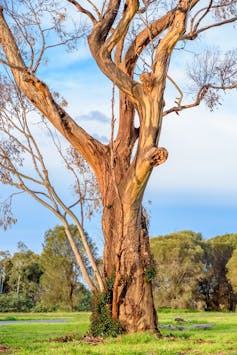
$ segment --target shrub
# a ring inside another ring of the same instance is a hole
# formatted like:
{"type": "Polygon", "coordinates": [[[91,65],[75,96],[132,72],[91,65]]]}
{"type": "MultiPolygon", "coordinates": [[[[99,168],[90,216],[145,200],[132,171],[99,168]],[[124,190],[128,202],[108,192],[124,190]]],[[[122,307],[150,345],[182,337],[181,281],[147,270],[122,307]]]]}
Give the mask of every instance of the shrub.
{"type": "Polygon", "coordinates": [[[42,303],[37,303],[35,307],[31,310],[34,312],[39,313],[54,312],[59,310],[59,306],[57,304],[52,306],[48,306],[42,303]]]}
{"type": "Polygon", "coordinates": [[[86,290],[82,294],[79,300],[78,305],[73,308],[78,311],[91,311],[92,309],[92,296],[90,291],[86,290]]]}
{"type": "Polygon", "coordinates": [[[33,307],[33,303],[32,299],[29,298],[22,295],[10,294],[3,294],[1,295],[0,296],[0,312],[27,312],[31,311],[33,307]]]}
{"type": "Polygon", "coordinates": [[[91,324],[89,332],[91,336],[113,337],[117,337],[118,335],[123,333],[123,329],[120,323],[116,320],[111,317],[110,302],[110,294],[102,293],[96,296],[95,296],[93,300],[91,320],[91,324]]]}

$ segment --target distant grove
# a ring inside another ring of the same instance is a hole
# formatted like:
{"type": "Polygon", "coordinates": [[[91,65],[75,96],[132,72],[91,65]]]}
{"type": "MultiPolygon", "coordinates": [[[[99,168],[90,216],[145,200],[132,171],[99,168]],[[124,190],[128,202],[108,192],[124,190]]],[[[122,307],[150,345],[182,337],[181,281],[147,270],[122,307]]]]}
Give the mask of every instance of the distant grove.
{"type": "MultiPolygon", "coordinates": [[[[30,250],[22,242],[18,243],[18,251],[12,255],[7,251],[0,251],[0,312],[33,311],[39,312],[60,310],[73,311],[84,311],[90,309],[91,297],[90,293],[81,282],[81,274],[73,253],[62,226],[56,226],[53,230],[46,231],[42,254],[39,255],[30,250]]],[[[70,225],[70,230],[80,248],[80,241],[77,228],[73,225],[70,225]]],[[[91,243],[92,250],[95,252],[93,244],[91,243]]],[[[92,272],[89,267],[87,272],[92,272]]]]}
{"type": "MultiPolygon", "coordinates": [[[[156,307],[204,310],[210,311],[215,310],[235,311],[237,303],[237,234],[228,234],[216,237],[205,241],[201,234],[190,231],[182,231],[150,239],[153,258],[153,264],[145,270],[145,275],[148,280],[153,282],[156,307]]],[[[46,232],[42,253],[39,255],[28,249],[23,243],[19,243],[17,252],[12,255],[7,251],[0,251],[0,312],[19,311],[90,310],[91,304],[91,294],[81,282],[80,271],[75,261],[62,227],[57,225],[54,229],[46,232]]],[[[76,229],[72,224],[70,228],[76,239],[76,229]]],[[[101,261],[97,258],[98,266],[101,261]]]]}
{"type": "Polygon", "coordinates": [[[235,311],[237,303],[237,234],[228,234],[216,237],[208,240],[204,240],[201,234],[190,231],[182,231],[164,236],[151,239],[151,247],[154,258],[154,263],[157,273],[154,279],[154,293],[156,305],[160,307],[183,308],[188,308],[202,310],[223,310],[235,311]]]}

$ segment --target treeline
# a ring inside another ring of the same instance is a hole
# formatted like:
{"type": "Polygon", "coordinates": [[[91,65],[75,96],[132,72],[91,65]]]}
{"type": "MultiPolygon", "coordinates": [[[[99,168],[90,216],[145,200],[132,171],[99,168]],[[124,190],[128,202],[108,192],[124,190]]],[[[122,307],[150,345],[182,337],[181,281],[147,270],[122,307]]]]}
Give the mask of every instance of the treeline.
{"type": "MultiPolygon", "coordinates": [[[[163,236],[151,238],[151,247],[154,260],[153,264],[147,267],[146,274],[148,281],[153,281],[155,302],[157,307],[205,310],[216,310],[235,311],[237,303],[237,234],[228,234],[210,239],[205,241],[201,234],[190,231],[183,231],[163,236]]],[[[0,251],[0,312],[33,311],[54,311],[59,310],[82,311],[91,310],[91,294],[81,281],[81,274],[65,235],[63,227],[57,226],[46,233],[42,253],[39,255],[28,249],[23,243],[19,243],[17,252],[12,255],[7,251],[0,251]]],[[[81,251],[80,240],[77,235],[77,229],[71,224],[70,229],[81,251]]],[[[95,245],[90,241],[93,253],[96,254],[95,245]]],[[[88,272],[92,272],[87,264],[88,272]]]]}
{"type": "MultiPolygon", "coordinates": [[[[42,253],[39,255],[30,250],[22,243],[18,243],[18,251],[12,255],[7,251],[0,251],[0,312],[33,311],[53,311],[60,310],[81,311],[90,310],[91,304],[91,294],[81,282],[81,275],[77,264],[75,263],[73,254],[66,238],[63,227],[57,226],[52,230],[46,232],[42,253]]],[[[70,229],[80,248],[80,240],[77,235],[77,229],[71,224],[70,229]]],[[[93,251],[96,252],[94,245],[90,242],[93,251]]]]}
{"type": "Polygon", "coordinates": [[[190,231],[182,231],[180,232],[154,238],[151,239],[151,246],[154,257],[154,265],[152,266],[156,271],[156,275],[153,281],[155,302],[158,307],[179,308],[187,308],[201,310],[214,310],[235,311],[237,303],[237,234],[228,234],[216,237],[208,240],[204,240],[201,234],[190,231]]]}

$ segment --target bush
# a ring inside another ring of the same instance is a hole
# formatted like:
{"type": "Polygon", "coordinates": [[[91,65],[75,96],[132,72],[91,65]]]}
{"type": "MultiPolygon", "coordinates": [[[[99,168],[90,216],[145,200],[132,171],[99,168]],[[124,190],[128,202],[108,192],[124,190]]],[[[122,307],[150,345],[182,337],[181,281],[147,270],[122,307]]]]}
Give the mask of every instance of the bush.
{"type": "Polygon", "coordinates": [[[91,311],[92,309],[92,296],[90,291],[86,290],[83,291],[85,292],[81,292],[78,302],[78,305],[75,305],[74,308],[77,311],[91,311]]]}
{"type": "Polygon", "coordinates": [[[98,336],[107,337],[117,337],[118,335],[123,333],[123,329],[120,323],[116,320],[111,317],[110,304],[110,298],[108,294],[104,293],[98,295],[94,298],[92,307],[91,324],[89,332],[94,337],[98,336]]]}
{"type": "Polygon", "coordinates": [[[52,306],[48,306],[42,303],[37,303],[35,307],[31,310],[36,313],[41,313],[54,312],[59,310],[59,306],[57,304],[52,306]]]}
{"type": "Polygon", "coordinates": [[[3,294],[1,295],[0,296],[0,312],[27,312],[31,311],[33,307],[33,303],[32,299],[29,298],[22,295],[10,294],[3,294]]]}

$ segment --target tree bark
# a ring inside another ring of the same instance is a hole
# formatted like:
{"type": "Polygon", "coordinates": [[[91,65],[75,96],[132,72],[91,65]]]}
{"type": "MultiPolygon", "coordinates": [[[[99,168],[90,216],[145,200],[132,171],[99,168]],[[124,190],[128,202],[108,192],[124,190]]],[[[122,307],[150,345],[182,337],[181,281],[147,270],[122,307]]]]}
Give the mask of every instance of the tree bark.
{"type": "MultiPolygon", "coordinates": [[[[150,330],[158,334],[157,321],[157,315],[154,306],[152,288],[152,283],[147,274],[152,267],[153,267],[149,243],[149,238],[146,226],[146,220],[142,213],[142,208],[141,204],[142,196],[138,197],[133,203],[128,203],[129,199],[128,196],[117,196],[116,190],[111,182],[104,200],[104,206],[102,222],[105,240],[104,255],[104,271],[105,283],[109,281],[113,283],[113,294],[111,308],[111,313],[113,318],[119,320],[125,331],[130,332],[144,331],[150,330]]],[[[117,187],[119,191],[123,191],[121,185],[117,187]]],[[[109,177],[113,173],[108,173],[109,177]]]]}
{"type": "Polygon", "coordinates": [[[152,265],[148,238],[147,234],[141,226],[141,212],[134,211],[127,214],[128,219],[122,226],[120,222],[111,225],[112,219],[118,217],[118,208],[112,212],[113,218],[108,218],[108,212],[106,211],[103,216],[104,234],[106,238],[104,254],[104,273],[106,278],[114,278],[113,290],[112,313],[112,317],[119,320],[126,331],[132,332],[150,330],[157,332],[157,317],[154,307],[152,289],[152,283],[146,279],[146,272],[152,265]],[[121,235],[121,226],[124,231],[121,235]]]}

